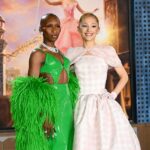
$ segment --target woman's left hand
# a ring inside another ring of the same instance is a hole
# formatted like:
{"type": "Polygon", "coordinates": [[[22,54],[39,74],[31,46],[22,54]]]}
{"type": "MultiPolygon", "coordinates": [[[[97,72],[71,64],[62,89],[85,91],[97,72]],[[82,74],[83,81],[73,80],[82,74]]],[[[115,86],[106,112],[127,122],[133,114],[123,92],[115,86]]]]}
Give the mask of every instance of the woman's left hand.
{"type": "Polygon", "coordinates": [[[118,95],[114,92],[109,93],[108,91],[107,91],[103,93],[101,97],[102,99],[106,99],[115,100],[117,96],[118,95]]]}
{"type": "Polygon", "coordinates": [[[54,134],[54,127],[52,123],[51,123],[47,120],[46,119],[43,125],[44,132],[46,137],[49,138],[52,133],[52,137],[54,134]]]}

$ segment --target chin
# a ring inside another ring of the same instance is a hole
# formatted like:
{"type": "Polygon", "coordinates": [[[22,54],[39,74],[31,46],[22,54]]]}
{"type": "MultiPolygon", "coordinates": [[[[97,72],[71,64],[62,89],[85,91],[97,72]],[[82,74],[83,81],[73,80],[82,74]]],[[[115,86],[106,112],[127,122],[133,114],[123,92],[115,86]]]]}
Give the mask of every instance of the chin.
{"type": "Polygon", "coordinates": [[[91,41],[96,39],[92,37],[93,38],[83,38],[87,41],[91,41]]]}
{"type": "Polygon", "coordinates": [[[50,39],[50,41],[54,42],[59,38],[54,38],[56,39],[50,39]]]}

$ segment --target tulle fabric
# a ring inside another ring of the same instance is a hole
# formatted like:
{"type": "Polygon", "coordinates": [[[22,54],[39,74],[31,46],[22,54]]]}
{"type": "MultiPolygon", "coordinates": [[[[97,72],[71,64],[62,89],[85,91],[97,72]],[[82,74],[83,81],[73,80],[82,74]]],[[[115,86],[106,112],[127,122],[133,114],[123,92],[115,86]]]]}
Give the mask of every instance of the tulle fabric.
{"type": "Polygon", "coordinates": [[[57,47],[64,53],[66,53],[67,49],[71,47],[75,47],[83,45],[82,44],[82,39],[80,33],[79,33],[77,28],[78,26],[78,20],[74,18],[74,11],[77,5],[77,4],[76,0],[74,3],[68,5],[64,3],[63,6],[65,17],[62,21],[61,24],[61,31],[59,36],[56,42],[57,47]]]}

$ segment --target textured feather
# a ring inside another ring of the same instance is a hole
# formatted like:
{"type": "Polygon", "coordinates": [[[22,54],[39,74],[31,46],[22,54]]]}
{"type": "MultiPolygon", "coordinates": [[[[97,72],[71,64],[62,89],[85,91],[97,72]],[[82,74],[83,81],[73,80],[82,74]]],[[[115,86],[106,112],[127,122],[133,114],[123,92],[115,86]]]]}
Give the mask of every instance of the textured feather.
{"type": "Polygon", "coordinates": [[[69,73],[69,83],[68,83],[70,94],[71,99],[72,103],[72,107],[74,108],[76,103],[77,102],[80,89],[79,86],[79,82],[75,74],[71,71],[69,73]]]}
{"type": "Polygon", "coordinates": [[[43,78],[25,77],[19,77],[13,81],[12,85],[13,89],[11,99],[11,109],[12,115],[14,122],[14,126],[16,130],[16,150],[49,150],[48,141],[46,138],[42,127],[45,120],[48,117],[50,121],[55,122],[54,118],[55,118],[57,113],[56,110],[56,103],[55,98],[53,94],[54,90],[50,84],[46,83],[43,78]]]}

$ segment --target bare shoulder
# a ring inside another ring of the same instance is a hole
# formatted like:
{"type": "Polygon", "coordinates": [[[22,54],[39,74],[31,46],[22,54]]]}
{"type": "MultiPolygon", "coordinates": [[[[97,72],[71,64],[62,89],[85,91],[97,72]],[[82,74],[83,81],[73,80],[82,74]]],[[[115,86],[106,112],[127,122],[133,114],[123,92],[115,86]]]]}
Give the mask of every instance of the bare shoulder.
{"type": "Polygon", "coordinates": [[[45,53],[41,51],[37,50],[34,50],[31,54],[29,60],[29,64],[28,75],[31,76],[37,76],[38,77],[39,76],[40,68],[42,64],[43,62],[44,64],[45,58],[45,53]]]}
{"type": "Polygon", "coordinates": [[[45,59],[45,53],[41,51],[37,50],[35,50],[31,53],[30,57],[30,61],[36,61],[43,62],[45,59]]]}

